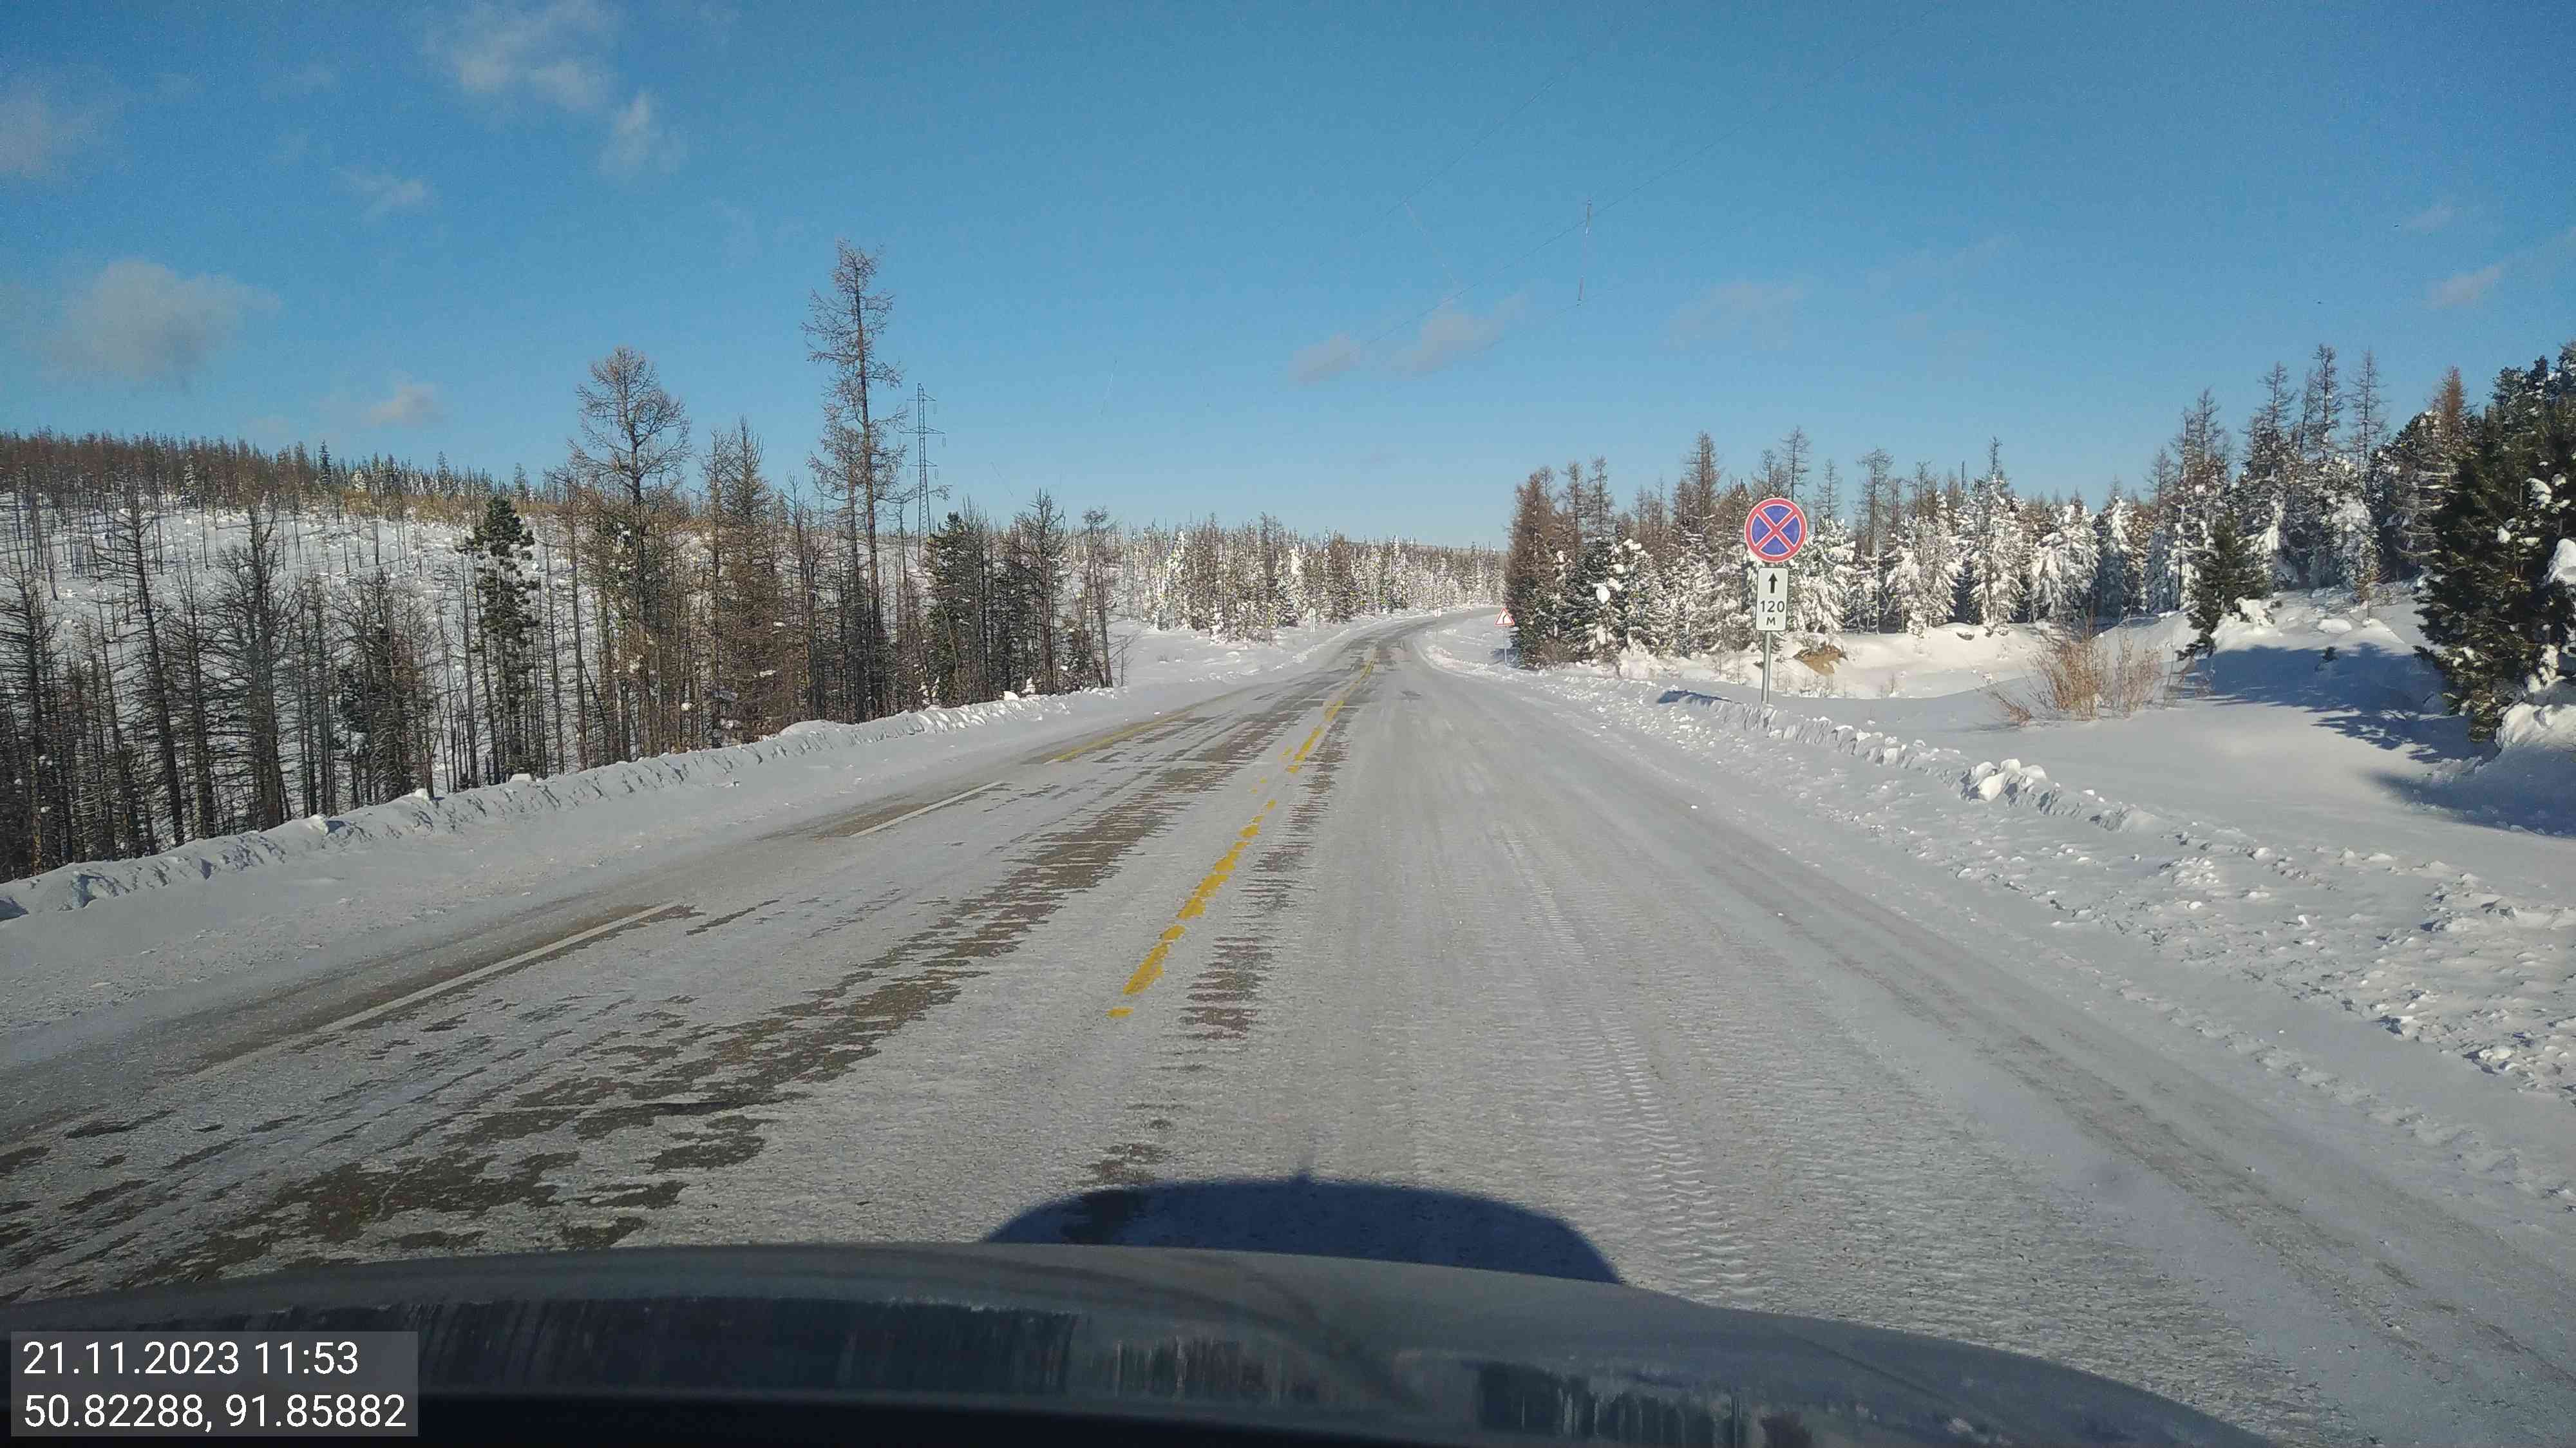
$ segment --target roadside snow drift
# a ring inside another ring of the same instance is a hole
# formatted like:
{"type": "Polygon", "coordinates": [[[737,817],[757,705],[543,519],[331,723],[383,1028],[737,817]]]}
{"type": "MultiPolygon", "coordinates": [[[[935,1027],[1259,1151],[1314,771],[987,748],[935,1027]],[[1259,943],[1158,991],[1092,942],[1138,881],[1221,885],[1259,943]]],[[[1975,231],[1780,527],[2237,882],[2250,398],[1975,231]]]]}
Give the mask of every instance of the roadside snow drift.
{"type": "MultiPolygon", "coordinates": [[[[2135,982],[2127,994],[2213,1034],[2229,1028],[2194,1009],[2193,974],[2224,970],[2348,1013],[2368,1025],[2439,1049],[2513,1085],[2576,1105],[2576,839],[2538,830],[2566,802],[2561,709],[2525,714],[2531,735],[2484,764],[2459,721],[2441,716],[2413,650],[2411,609],[2353,621],[2311,600],[2289,600],[2223,632],[2211,693],[2123,720],[2010,729],[1982,692],[1919,700],[1798,699],[1763,710],[1743,687],[1700,679],[1684,686],[1583,667],[1528,673],[1510,667],[1504,631],[1476,623],[1439,631],[1427,641],[1436,662],[1556,696],[1602,720],[1790,779],[1810,809],[1874,833],[1893,834],[1964,882],[2045,899],[2069,930],[2111,930],[2149,940],[2180,967],[2169,983],[2135,982]],[[1835,755],[1870,770],[1831,787],[1819,775],[1835,755]]],[[[2283,1067],[2340,1090],[2339,1072],[2284,1057],[2283,1067]]],[[[2554,1179],[2541,1185],[2576,1205],[2576,1190],[2554,1179]]]]}

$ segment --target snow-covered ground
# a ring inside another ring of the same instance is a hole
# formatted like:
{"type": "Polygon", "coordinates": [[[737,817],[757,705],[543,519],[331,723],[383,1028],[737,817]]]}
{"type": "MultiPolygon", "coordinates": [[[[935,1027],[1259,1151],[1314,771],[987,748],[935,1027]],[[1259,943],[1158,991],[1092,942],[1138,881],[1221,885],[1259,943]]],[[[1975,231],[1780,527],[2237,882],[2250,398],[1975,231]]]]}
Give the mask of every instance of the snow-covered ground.
{"type": "Polygon", "coordinates": [[[1120,688],[919,711],[857,725],[804,722],[756,744],[682,753],[435,797],[417,796],[268,830],[198,841],[150,858],[80,863],[0,886],[0,1030],[13,1037],[33,1027],[170,991],[176,996],[255,968],[266,974],[323,969],[402,926],[463,924],[467,915],[702,847],[710,834],[743,827],[782,827],[807,814],[864,803],[959,766],[1185,708],[1246,678],[1297,666],[1344,638],[1391,622],[1381,615],[1344,625],[1281,629],[1270,642],[1221,641],[1189,631],[1124,628],[1125,682],[1120,688]]]}
{"type": "MultiPolygon", "coordinates": [[[[2355,1032],[2383,1032],[2436,1049],[2504,1083],[2576,1105],[2576,838],[2559,831],[2576,759],[2542,737],[2483,765],[2459,721],[2438,715],[2429,674],[2412,656],[2412,610],[2384,607],[2367,621],[2318,598],[2276,602],[2269,622],[2224,629],[2211,692],[2120,720],[2011,728],[1983,690],[1923,698],[1790,697],[1763,714],[1753,691],[1703,663],[1644,680],[1590,667],[1527,674],[1507,666],[1506,632],[1486,619],[1436,632],[1428,645],[1440,662],[1569,700],[1605,724],[1656,736],[1785,783],[1819,816],[1902,841],[1968,885],[2046,899],[2067,931],[2112,930],[2154,942],[2173,973],[2118,982],[2119,992],[2206,1036],[2237,1040],[2277,1071],[2385,1115],[2422,1138],[2456,1143],[2463,1163],[2576,1206],[2576,1188],[2557,1167],[2480,1154],[2474,1121],[2446,1117],[2366,1079],[2350,1053],[2257,1041],[2211,1002],[2211,977],[2244,979],[2333,1012],[2355,1032]],[[2481,776],[2510,769],[2517,788],[2497,788],[2481,776]]],[[[1940,673],[2016,678],[2015,641],[1955,638],[1920,655],[1940,673]]],[[[1867,638],[1843,645],[1882,680],[1902,670],[1908,640],[1867,638]]],[[[2160,641],[2179,627],[2168,619],[2143,627],[2160,641]]]]}

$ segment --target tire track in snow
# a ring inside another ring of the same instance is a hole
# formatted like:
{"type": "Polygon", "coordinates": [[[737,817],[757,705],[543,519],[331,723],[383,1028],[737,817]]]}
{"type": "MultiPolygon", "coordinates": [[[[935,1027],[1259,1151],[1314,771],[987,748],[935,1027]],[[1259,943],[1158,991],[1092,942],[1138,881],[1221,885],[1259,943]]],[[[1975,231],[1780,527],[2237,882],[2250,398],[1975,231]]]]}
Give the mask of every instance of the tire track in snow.
{"type": "MultiPolygon", "coordinates": [[[[1469,731],[1541,832],[1489,826],[1509,864],[1508,883],[1486,907],[1506,916],[1528,970],[1517,1040],[1571,1068],[1586,1118],[1552,1128],[1569,1148],[1589,1134],[1616,1147],[1589,1157],[1600,1169],[1558,1207],[1600,1243],[1631,1281],[1711,1302],[1832,1316],[2036,1354],[2134,1382],[2287,1438],[2335,1437],[2312,1392],[2128,1244],[2106,1237],[1958,1118],[1886,1069],[1805,967],[1787,961],[1777,910],[1717,862],[1758,842],[1674,833],[1635,797],[1602,790],[1621,776],[1568,768],[1562,735],[1498,704],[1489,693],[1456,701],[1497,727],[1469,731]]],[[[1809,892],[1793,897],[1829,915],[1835,907],[1809,892]]]]}
{"type": "MultiPolygon", "coordinates": [[[[1753,1266],[1737,1225],[1718,1204],[1711,1163],[1685,1139],[1663,1110],[1635,1034],[1606,1019],[1595,992],[1578,988],[1549,994],[1527,972],[1514,972],[1513,1023],[1524,1038],[1544,1039],[1574,1072],[1583,1103],[1579,1115],[1536,1139],[1570,1146],[1577,1140],[1597,1143],[1606,1129],[1614,1146],[1587,1176],[1625,1233],[1644,1237],[1643,1249],[1610,1252],[1630,1281],[1722,1306],[1768,1308],[1777,1283],[1753,1266]]],[[[1528,957],[1581,982],[1603,974],[1580,933],[1568,921],[1550,872],[1537,867],[1529,841],[1506,823],[1493,831],[1541,940],[1528,957]]]]}

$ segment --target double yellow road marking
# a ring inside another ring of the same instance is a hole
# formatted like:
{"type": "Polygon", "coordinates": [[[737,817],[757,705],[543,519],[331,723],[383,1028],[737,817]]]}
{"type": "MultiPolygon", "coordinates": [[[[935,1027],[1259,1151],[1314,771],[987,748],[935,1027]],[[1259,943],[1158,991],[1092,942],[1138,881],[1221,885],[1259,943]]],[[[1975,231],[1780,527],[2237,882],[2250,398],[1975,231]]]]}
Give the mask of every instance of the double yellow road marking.
{"type": "Polygon", "coordinates": [[[1067,762],[1093,750],[1115,743],[1162,724],[1173,722],[1177,716],[1158,715],[1152,718],[1091,739],[1050,757],[1047,762],[1052,763],[1067,762]]]}
{"type": "MultiPolygon", "coordinates": [[[[1280,801],[1270,796],[1194,889],[1122,988],[1122,996],[1134,997],[1148,989],[1162,976],[1169,953],[1186,936],[1188,921],[1199,919],[1230,877],[1248,846],[1258,838],[1264,822],[1280,801]]],[[[1297,772],[1355,691],[1374,668],[1372,660],[1342,693],[1326,706],[1322,720],[1299,745],[1284,754],[1288,773],[1297,772]]],[[[1121,1004],[1108,1009],[1111,1018],[1130,1017],[1133,1007],[1121,1004]]]]}
{"type": "MultiPolygon", "coordinates": [[[[1237,835],[1231,846],[1200,881],[1124,986],[1121,994],[1132,997],[1145,991],[1163,974],[1165,958],[1186,933],[1186,921],[1202,917],[1207,906],[1230,877],[1247,846],[1258,837],[1265,819],[1279,801],[1271,797],[1237,835]]],[[[1111,1017],[1123,1018],[1131,1014],[1132,1007],[1121,1005],[1110,1009],[1111,1017]]]]}

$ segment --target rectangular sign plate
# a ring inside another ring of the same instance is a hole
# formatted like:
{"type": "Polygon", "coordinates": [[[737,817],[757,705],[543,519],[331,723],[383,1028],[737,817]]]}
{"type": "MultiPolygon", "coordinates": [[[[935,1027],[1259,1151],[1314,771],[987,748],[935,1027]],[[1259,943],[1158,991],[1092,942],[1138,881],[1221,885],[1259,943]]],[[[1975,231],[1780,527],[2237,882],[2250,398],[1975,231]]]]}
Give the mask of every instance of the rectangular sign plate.
{"type": "Polygon", "coordinates": [[[1782,567],[1758,567],[1754,569],[1754,605],[1755,625],[1758,632],[1769,633],[1786,632],[1789,627],[1789,569],[1782,567]]]}

